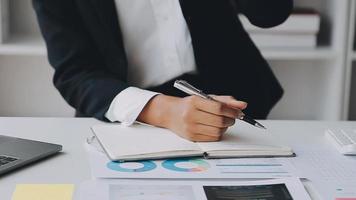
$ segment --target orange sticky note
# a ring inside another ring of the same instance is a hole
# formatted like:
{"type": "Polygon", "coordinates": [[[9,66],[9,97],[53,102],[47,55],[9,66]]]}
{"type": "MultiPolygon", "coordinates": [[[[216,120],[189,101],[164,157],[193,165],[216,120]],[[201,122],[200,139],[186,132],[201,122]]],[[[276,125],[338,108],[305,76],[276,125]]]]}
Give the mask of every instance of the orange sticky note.
{"type": "Polygon", "coordinates": [[[17,185],[15,190],[13,194],[12,200],[72,200],[74,189],[74,185],[72,184],[20,184],[18,185],[17,185]]]}

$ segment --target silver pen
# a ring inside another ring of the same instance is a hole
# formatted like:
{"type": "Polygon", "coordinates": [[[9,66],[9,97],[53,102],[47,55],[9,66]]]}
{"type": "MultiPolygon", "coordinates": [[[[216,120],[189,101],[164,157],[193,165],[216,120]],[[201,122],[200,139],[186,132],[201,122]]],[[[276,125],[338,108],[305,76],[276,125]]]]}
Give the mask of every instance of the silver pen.
{"type": "MultiPolygon", "coordinates": [[[[195,95],[205,99],[213,100],[214,101],[218,101],[206,94],[201,90],[198,89],[190,84],[186,81],[182,80],[176,80],[174,84],[174,87],[190,95],[195,95]]],[[[262,129],[266,129],[266,127],[252,118],[246,115],[241,111],[241,115],[239,118],[239,119],[248,123],[254,126],[262,129]]]]}

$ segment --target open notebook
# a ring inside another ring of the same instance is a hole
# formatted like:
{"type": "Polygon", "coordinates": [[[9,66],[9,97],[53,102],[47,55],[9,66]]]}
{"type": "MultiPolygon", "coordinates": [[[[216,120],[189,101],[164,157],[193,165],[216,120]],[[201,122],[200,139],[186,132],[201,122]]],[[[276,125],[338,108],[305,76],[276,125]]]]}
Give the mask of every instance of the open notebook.
{"type": "Polygon", "coordinates": [[[101,125],[93,126],[92,129],[94,134],[110,159],[116,161],[127,161],[153,159],[159,159],[181,157],[203,156],[207,158],[221,158],[244,157],[267,157],[294,156],[292,148],[275,143],[276,139],[269,134],[254,133],[248,134],[231,133],[229,132],[225,134],[221,141],[217,142],[193,142],[183,139],[166,129],[158,128],[150,126],[138,124],[129,127],[115,124],[116,125],[101,125]]]}

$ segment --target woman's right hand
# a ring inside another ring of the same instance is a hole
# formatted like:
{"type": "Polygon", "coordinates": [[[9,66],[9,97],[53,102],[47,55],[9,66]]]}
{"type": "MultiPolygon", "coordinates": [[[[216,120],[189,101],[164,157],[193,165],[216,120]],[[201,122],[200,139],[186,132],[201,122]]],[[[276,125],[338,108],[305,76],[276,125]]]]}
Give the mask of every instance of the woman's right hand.
{"type": "Polygon", "coordinates": [[[233,97],[227,96],[212,96],[216,101],[207,100],[197,96],[192,96],[181,98],[163,95],[158,95],[150,100],[139,116],[138,120],[152,125],[167,128],[171,130],[180,136],[191,141],[200,142],[205,142],[218,141],[230,126],[234,125],[235,119],[241,116],[241,110],[245,109],[247,105],[245,102],[235,100],[233,97]]]}

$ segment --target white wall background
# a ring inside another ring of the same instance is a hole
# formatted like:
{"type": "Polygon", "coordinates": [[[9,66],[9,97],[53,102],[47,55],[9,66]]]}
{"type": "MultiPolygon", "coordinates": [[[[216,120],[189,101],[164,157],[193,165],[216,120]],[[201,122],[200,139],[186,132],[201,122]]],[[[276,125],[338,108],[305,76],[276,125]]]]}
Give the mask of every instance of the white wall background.
{"type": "Polygon", "coordinates": [[[30,116],[49,117],[60,116],[58,117],[67,116],[73,116],[73,110],[66,104],[52,84],[52,77],[53,71],[51,67],[47,64],[47,60],[43,57],[23,56],[20,57],[16,56],[7,56],[5,57],[0,57],[0,116],[30,116]]]}

